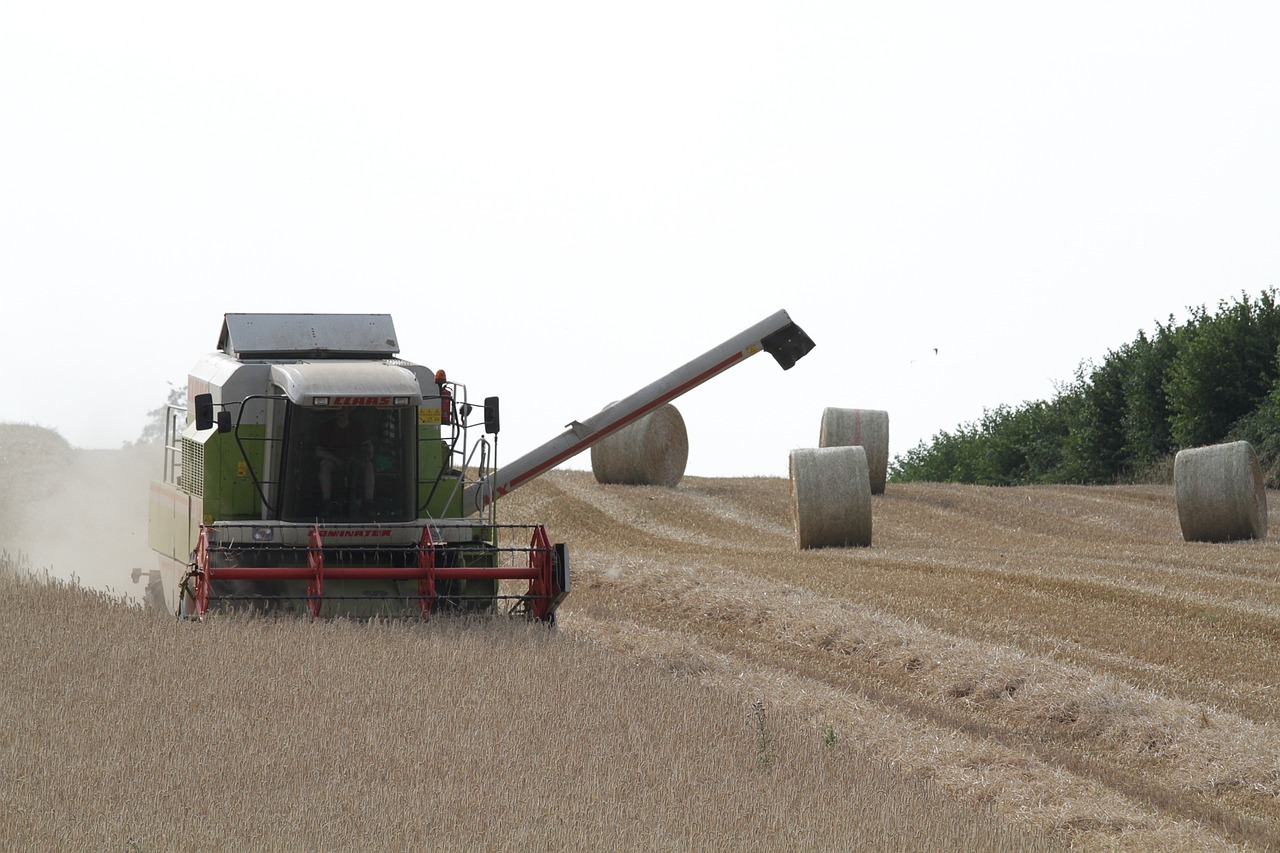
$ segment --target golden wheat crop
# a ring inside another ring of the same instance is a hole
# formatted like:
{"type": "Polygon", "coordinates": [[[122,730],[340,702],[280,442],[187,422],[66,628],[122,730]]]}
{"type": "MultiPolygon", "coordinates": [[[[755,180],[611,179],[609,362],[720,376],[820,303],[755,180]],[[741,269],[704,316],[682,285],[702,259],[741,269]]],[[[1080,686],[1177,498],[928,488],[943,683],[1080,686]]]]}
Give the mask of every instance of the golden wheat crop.
{"type": "Polygon", "coordinates": [[[4,847],[27,850],[624,850],[1051,849],[1042,837],[1002,825],[984,805],[955,802],[859,751],[830,731],[817,731],[769,701],[746,702],[747,691],[719,690],[597,646],[585,637],[514,622],[438,620],[425,624],[286,621],[224,617],[191,624],[121,605],[100,593],[0,578],[0,761],[4,847]]]}

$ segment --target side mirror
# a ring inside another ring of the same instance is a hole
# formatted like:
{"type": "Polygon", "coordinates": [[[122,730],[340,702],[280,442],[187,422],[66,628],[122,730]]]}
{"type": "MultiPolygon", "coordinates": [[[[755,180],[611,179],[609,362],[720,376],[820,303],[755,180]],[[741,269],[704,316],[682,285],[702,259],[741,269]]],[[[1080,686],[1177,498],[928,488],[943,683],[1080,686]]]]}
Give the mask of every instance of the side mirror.
{"type": "Polygon", "coordinates": [[[232,431],[231,413],[224,409],[216,413],[211,393],[198,394],[194,399],[195,420],[196,428],[201,431],[210,429],[216,426],[220,433],[232,431]]]}
{"type": "Polygon", "coordinates": [[[486,434],[498,434],[500,427],[499,398],[495,396],[491,396],[484,399],[484,425],[486,434]]]}
{"type": "Polygon", "coordinates": [[[195,423],[197,431],[202,431],[214,428],[215,422],[212,395],[208,393],[195,395],[194,401],[195,423]]]}

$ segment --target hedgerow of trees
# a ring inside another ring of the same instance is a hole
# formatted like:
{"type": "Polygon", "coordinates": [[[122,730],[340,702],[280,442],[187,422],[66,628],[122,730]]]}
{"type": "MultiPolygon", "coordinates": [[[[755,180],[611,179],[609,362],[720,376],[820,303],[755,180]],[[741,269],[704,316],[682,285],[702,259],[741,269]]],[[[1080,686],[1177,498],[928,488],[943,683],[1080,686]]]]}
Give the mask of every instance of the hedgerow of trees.
{"type": "Polygon", "coordinates": [[[1203,307],[1191,309],[1187,322],[1158,324],[1150,335],[1140,330],[1134,340],[1107,354],[1100,364],[1082,363],[1072,380],[1059,387],[1052,399],[987,410],[978,422],[963,424],[953,432],[943,431],[892,461],[889,474],[893,481],[930,481],[1001,485],[1048,483],[1102,484],[1167,479],[1172,457],[1179,449],[1244,439],[1254,445],[1270,485],[1275,487],[1280,465],[1280,308],[1274,288],[1252,298],[1245,294],[1231,302],[1223,301],[1212,315],[1203,307]]]}

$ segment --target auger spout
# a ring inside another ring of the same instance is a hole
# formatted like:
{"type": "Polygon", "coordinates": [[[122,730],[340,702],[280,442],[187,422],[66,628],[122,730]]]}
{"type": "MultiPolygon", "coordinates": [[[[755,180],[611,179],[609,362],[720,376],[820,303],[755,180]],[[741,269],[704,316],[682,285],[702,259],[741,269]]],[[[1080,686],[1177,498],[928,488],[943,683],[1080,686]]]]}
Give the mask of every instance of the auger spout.
{"type": "Polygon", "coordinates": [[[784,370],[788,370],[814,347],[814,343],[804,331],[793,322],[785,310],[780,310],[657,380],[586,419],[571,421],[563,433],[499,469],[483,480],[466,488],[463,499],[463,511],[470,516],[482,511],[493,501],[553,468],[615,432],[762,350],[771,354],[784,370]]]}

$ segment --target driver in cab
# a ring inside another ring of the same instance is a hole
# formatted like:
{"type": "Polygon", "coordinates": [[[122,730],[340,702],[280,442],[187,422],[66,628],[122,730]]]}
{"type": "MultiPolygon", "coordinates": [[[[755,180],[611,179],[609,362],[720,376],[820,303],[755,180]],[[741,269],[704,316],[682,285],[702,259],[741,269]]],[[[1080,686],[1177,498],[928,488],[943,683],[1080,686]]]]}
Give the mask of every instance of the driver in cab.
{"type": "Polygon", "coordinates": [[[336,478],[345,472],[359,481],[364,501],[372,501],[374,488],[373,445],[358,422],[352,419],[349,408],[338,408],[333,412],[333,417],[320,427],[317,439],[317,455],[321,461],[319,473],[321,496],[328,509],[333,498],[333,489],[336,478]]]}

